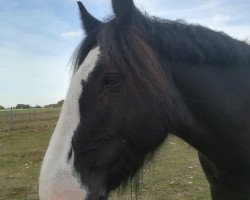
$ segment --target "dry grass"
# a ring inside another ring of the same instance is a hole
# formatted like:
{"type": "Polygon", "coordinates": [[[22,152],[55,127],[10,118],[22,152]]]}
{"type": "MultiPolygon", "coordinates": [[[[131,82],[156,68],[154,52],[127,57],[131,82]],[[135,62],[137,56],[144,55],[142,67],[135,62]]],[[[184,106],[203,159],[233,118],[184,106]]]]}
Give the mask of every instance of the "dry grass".
{"type": "MultiPolygon", "coordinates": [[[[58,117],[58,111],[53,112],[37,112],[35,117],[31,118],[27,117],[27,113],[18,114],[19,118],[14,125],[14,130],[9,131],[7,122],[3,119],[4,115],[0,116],[0,200],[21,200],[25,199],[32,200],[38,199],[38,179],[39,171],[43,156],[45,152],[49,139],[54,128],[58,117]]],[[[191,200],[195,199],[200,200],[209,200],[210,198],[208,185],[199,164],[196,153],[191,147],[182,141],[176,138],[171,136],[167,142],[162,146],[152,161],[146,164],[144,168],[137,199],[142,200],[191,200]]],[[[115,191],[111,196],[110,200],[127,200],[136,199],[134,193],[131,193],[130,186],[129,189],[123,193],[119,192],[119,196],[115,191]]]]}

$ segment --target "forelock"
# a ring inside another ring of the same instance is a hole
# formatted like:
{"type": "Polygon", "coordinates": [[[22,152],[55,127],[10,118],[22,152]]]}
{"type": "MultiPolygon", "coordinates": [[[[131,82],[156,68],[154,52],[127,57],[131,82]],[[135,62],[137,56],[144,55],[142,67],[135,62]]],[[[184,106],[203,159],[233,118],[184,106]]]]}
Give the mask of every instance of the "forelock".
{"type": "Polygon", "coordinates": [[[152,93],[158,97],[166,98],[171,96],[171,90],[163,70],[161,64],[159,56],[157,52],[150,44],[145,34],[136,27],[132,25],[125,27],[119,27],[119,25],[112,21],[106,24],[105,25],[102,30],[100,38],[100,44],[102,48],[104,57],[106,61],[109,68],[114,68],[119,70],[126,75],[130,89],[134,91],[135,94],[139,94],[136,84],[142,84],[149,89],[152,93]]]}

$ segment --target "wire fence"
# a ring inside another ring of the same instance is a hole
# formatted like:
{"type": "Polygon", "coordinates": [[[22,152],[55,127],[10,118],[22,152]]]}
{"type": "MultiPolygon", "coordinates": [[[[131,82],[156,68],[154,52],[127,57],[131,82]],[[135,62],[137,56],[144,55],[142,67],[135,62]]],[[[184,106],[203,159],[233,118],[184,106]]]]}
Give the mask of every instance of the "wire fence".
{"type": "Polygon", "coordinates": [[[40,121],[44,119],[48,120],[49,119],[53,119],[58,118],[61,108],[35,108],[23,109],[19,109],[9,108],[11,109],[0,110],[0,131],[6,130],[11,131],[17,129],[19,124],[27,123],[26,124],[32,123],[36,121],[40,121]]]}

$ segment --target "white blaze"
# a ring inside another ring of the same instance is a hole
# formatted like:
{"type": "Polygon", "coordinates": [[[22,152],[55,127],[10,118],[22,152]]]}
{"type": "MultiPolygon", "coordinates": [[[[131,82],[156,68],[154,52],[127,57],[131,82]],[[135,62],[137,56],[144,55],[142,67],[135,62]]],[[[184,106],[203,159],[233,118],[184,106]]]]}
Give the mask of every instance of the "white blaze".
{"type": "Polygon", "coordinates": [[[87,79],[89,74],[94,68],[99,55],[100,51],[99,47],[96,48],[90,51],[88,55],[85,59],[83,63],[75,73],[72,78],[66,98],[58,121],[54,132],[52,136],[47,150],[43,161],[40,175],[39,184],[39,192],[40,200],[81,200],[85,199],[87,191],[81,184],[74,171],[73,164],[73,157],[69,163],[68,158],[68,154],[71,148],[71,141],[74,133],[80,121],[79,104],[79,99],[82,93],[82,86],[81,81],[87,79]]]}

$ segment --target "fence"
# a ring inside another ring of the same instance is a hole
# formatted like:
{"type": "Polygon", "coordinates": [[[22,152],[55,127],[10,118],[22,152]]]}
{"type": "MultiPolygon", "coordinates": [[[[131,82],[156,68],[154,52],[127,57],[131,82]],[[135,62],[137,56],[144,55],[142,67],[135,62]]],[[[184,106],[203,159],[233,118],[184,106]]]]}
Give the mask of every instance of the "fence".
{"type": "Polygon", "coordinates": [[[41,120],[45,118],[57,118],[59,114],[60,110],[60,108],[37,108],[23,109],[19,109],[9,108],[11,109],[0,110],[0,131],[8,129],[9,131],[13,130],[19,126],[16,125],[24,122],[27,123],[36,121],[41,120]]]}

